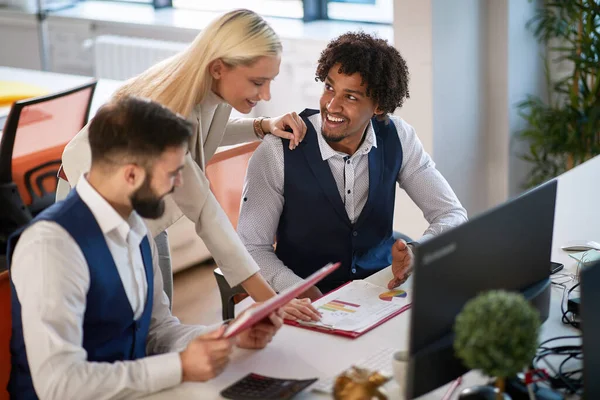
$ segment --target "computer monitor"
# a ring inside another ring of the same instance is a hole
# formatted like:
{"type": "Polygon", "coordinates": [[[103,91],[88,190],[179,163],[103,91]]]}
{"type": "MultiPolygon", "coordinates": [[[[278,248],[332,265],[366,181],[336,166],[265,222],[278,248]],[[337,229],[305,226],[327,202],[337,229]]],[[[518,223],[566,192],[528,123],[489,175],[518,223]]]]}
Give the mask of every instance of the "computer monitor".
{"type": "Polygon", "coordinates": [[[586,400],[595,400],[600,399],[600,380],[598,380],[598,371],[600,371],[600,261],[590,266],[583,268],[581,272],[581,301],[580,310],[582,334],[583,360],[583,387],[584,393],[583,398],[586,400]]]}
{"type": "Polygon", "coordinates": [[[415,265],[413,279],[413,295],[409,345],[410,359],[407,377],[406,394],[409,399],[419,396],[447,383],[468,371],[459,359],[455,357],[453,347],[453,325],[456,317],[468,300],[487,290],[500,289],[520,291],[530,300],[539,311],[544,322],[548,316],[551,291],[550,266],[557,182],[553,180],[482,214],[462,225],[418,245],[415,252],[415,265]]]}

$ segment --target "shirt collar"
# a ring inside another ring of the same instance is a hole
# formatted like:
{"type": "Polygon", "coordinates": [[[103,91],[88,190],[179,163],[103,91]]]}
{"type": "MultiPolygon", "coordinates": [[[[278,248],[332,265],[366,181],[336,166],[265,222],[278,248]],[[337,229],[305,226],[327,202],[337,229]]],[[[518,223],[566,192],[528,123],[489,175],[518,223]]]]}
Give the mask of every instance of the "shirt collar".
{"type": "Polygon", "coordinates": [[[134,211],[129,216],[127,220],[123,219],[118,213],[90,184],[87,180],[86,175],[82,175],[77,184],[76,189],[82,200],[90,209],[96,220],[101,230],[105,236],[110,232],[114,231],[126,241],[128,236],[131,232],[135,234],[135,239],[140,242],[147,233],[147,229],[141,217],[134,211]]]}
{"type": "MultiPolygon", "coordinates": [[[[343,154],[333,149],[322,136],[321,131],[322,121],[320,112],[309,117],[309,120],[315,129],[322,158],[325,161],[335,156],[346,156],[343,154]]],[[[371,121],[369,121],[365,135],[365,139],[354,154],[364,155],[369,153],[373,147],[377,147],[377,141],[373,126],[371,121]]]]}

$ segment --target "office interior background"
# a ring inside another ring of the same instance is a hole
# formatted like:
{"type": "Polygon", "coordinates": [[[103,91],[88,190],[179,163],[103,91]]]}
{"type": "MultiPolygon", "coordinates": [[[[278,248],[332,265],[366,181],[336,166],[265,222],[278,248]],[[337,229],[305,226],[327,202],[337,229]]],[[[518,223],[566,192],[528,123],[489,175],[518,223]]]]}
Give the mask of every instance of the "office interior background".
{"type": "MultiPolygon", "coordinates": [[[[542,3],[524,0],[223,0],[216,2],[205,0],[134,0],[112,1],[0,0],[0,66],[39,70],[122,81],[134,76],[155,63],[181,50],[218,13],[237,7],[250,8],[264,15],[282,39],[284,48],[280,73],[272,86],[272,101],[259,103],[251,116],[274,116],[286,112],[318,107],[322,84],[314,81],[316,61],[329,40],[347,31],[364,30],[392,42],[407,61],[410,73],[410,98],[396,113],[414,127],[420,139],[470,215],[476,215],[522,192],[532,166],[520,158],[527,150],[527,144],[516,136],[526,125],[516,105],[530,95],[545,96],[544,55],[547,49],[537,41],[527,24],[542,3]]],[[[428,225],[421,212],[402,191],[398,190],[393,228],[412,237],[419,237],[428,225]]],[[[175,269],[184,268],[210,255],[198,245],[191,223],[182,220],[172,229],[171,246],[194,247],[194,255],[178,262],[178,249],[174,251],[175,269]]]]}

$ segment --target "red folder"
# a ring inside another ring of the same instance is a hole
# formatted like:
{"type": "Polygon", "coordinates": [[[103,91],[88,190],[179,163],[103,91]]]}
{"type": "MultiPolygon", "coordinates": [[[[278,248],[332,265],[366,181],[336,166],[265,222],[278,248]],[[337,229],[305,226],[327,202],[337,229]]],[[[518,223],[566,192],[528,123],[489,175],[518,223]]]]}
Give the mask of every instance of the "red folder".
{"type": "Polygon", "coordinates": [[[232,337],[251,327],[266,317],[271,313],[282,307],[294,298],[309,289],[339,267],[342,264],[338,263],[330,263],[315,272],[304,280],[293,286],[288,288],[275,296],[255,307],[253,307],[244,312],[241,316],[233,321],[228,327],[223,336],[226,338],[232,337]]]}
{"type": "MultiPolygon", "coordinates": [[[[347,337],[353,339],[357,338],[377,327],[389,320],[405,311],[410,308],[411,304],[405,306],[370,326],[365,330],[360,332],[356,332],[336,329],[332,329],[324,327],[316,326],[305,325],[293,320],[284,320],[284,324],[310,330],[347,337]]],[[[325,295],[323,297],[332,293],[342,288],[350,283],[350,281],[339,287],[329,292],[325,295]]]]}

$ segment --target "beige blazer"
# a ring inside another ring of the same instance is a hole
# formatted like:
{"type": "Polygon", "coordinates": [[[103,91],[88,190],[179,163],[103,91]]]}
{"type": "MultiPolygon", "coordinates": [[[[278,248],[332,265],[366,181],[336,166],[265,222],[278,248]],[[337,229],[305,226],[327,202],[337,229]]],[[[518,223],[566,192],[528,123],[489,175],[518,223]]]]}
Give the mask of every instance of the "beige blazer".
{"type": "MultiPolygon", "coordinates": [[[[190,141],[190,151],[186,158],[183,174],[183,185],[175,190],[173,194],[166,197],[166,211],[159,220],[145,220],[153,237],[173,224],[184,215],[195,223],[196,232],[204,242],[215,261],[232,287],[243,282],[260,269],[243,245],[225,213],[210,190],[208,181],[203,171],[207,161],[212,157],[220,145],[232,145],[256,140],[252,124],[253,120],[245,118],[228,120],[232,109],[228,104],[221,103],[206,110],[201,104],[195,108],[188,119],[196,125],[196,133],[190,141]],[[215,114],[208,121],[213,109],[215,114]]],[[[63,168],[70,185],[74,187],[81,175],[90,170],[91,154],[88,137],[87,125],[67,145],[62,156],[63,168]]],[[[69,188],[59,186],[56,199],[62,199],[68,194],[69,188]]]]}

